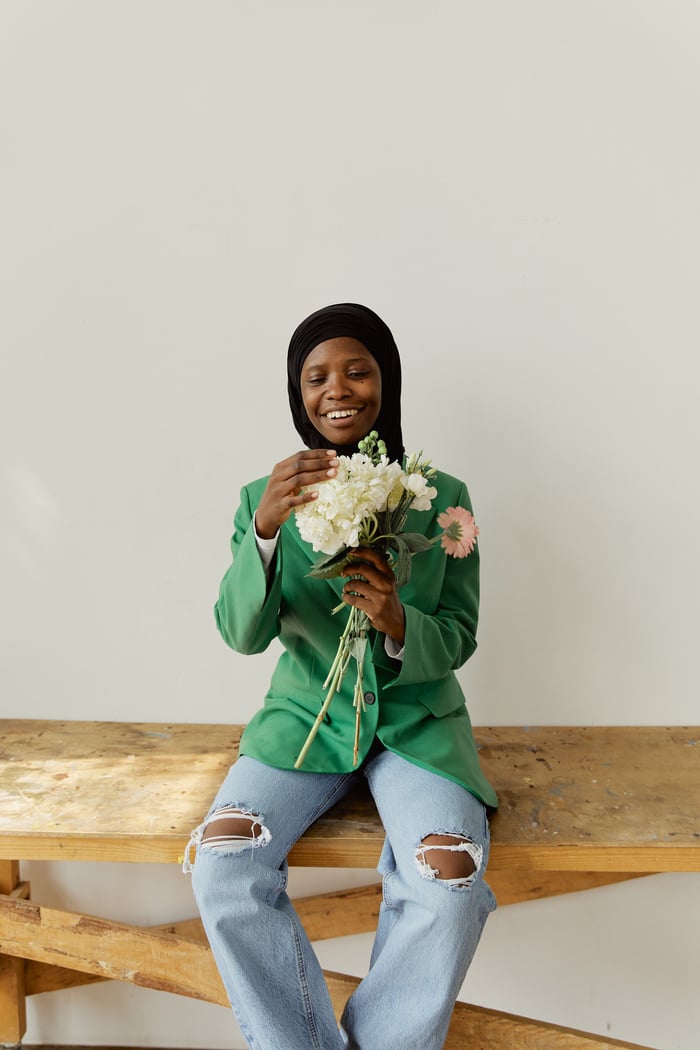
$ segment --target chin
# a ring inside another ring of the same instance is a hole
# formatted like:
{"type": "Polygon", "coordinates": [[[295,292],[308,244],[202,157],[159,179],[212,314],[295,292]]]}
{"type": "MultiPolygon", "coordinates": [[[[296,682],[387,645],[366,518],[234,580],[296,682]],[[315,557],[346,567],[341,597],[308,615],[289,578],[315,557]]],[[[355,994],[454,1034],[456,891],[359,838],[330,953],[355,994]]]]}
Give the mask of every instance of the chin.
{"type": "Polygon", "coordinates": [[[340,429],[328,429],[325,427],[317,426],[317,430],[321,434],[325,441],[329,442],[329,447],[335,447],[335,445],[350,446],[355,445],[367,435],[364,427],[344,430],[340,429]]]}

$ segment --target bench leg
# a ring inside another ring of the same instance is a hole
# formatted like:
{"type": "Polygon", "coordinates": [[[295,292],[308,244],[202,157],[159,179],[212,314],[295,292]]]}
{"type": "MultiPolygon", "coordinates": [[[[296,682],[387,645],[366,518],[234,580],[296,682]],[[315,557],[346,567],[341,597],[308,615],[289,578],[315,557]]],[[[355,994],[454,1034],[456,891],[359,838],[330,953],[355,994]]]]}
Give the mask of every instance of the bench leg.
{"type": "MultiPolygon", "coordinates": [[[[25,981],[25,963],[23,959],[0,954],[0,1046],[19,1046],[26,1030],[25,981]]],[[[24,894],[19,875],[19,865],[17,861],[0,860],[0,893],[11,895],[16,892],[24,894]]]]}

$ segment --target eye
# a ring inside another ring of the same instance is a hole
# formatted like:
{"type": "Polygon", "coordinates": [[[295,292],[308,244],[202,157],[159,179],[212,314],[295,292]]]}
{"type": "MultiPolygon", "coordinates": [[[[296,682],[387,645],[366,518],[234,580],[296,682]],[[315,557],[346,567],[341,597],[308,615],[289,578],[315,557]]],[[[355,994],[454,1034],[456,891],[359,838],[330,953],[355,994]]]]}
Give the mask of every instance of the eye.
{"type": "Polygon", "coordinates": [[[362,379],[367,377],[369,373],[368,371],[358,371],[356,370],[349,373],[348,372],[349,378],[356,379],[362,379]]]}

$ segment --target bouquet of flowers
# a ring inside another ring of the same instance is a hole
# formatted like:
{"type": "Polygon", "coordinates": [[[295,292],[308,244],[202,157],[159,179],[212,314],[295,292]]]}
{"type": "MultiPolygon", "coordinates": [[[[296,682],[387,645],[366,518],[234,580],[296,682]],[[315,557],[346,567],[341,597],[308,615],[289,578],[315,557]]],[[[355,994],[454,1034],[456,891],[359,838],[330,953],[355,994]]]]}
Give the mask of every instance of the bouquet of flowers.
{"type": "MultiPolygon", "coordinates": [[[[399,588],[410,580],[412,556],[440,542],[447,553],[456,557],[465,557],[472,551],[479,530],[471,513],[462,507],[450,507],[438,517],[438,524],[443,531],[431,540],[421,534],[404,532],[408,510],[429,510],[437,491],[430,483],[436,472],[420,452],[410,456],[404,469],[400,463],[388,459],[386,447],[375,430],[358,444],[359,451],[351,456],[340,456],[336,477],[318,486],[318,498],[296,510],[296,521],[301,537],[325,556],[312,566],[308,576],[325,579],[340,575],[351,559],[351,551],[361,546],[382,551],[390,561],[399,588]]],[[[301,767],[335,694],[340,687],[351,659],[355,660],[357,667],[353,704],[356,710],[353,762],[357,766],[361,715],[365,708],[363,685],[364,659],[370,622],[365,612],[351,605],[348,620],[340,639],[337,652],[324,685],[327,692],[322,706],[295,763],[295,769],[301,767]]],[[[346,605],[342,602],[331,611],[336,613],[346,605]]]]}

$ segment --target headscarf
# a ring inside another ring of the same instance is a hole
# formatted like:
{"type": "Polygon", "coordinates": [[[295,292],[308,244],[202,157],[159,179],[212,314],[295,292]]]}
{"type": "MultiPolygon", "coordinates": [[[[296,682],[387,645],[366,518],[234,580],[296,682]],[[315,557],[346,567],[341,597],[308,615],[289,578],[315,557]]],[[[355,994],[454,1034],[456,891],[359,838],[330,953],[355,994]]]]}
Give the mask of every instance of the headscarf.
{"type": "MultiPolygon", "coordinates": [[[[304,407],[301,391],[301,374],[303,363],[310,352],[321,343],[332,338],[350,337],[359,341],[372,354],[380,368],[382,384],[381,409],[373,427],[387,446],[389,458],[401,461],[404,451],[400,415],[401,368],[398,350],[391,332],[383,320],[369,308],[358,304],[347,303],[328,306],[313,313],[298,326],[291,338],[287,361],[289,402],[295,427],[308,448],[325,448],[328,442],[311,423],[304,407]]],[[[357,451],[357,446],[345,447],[335,446],[339,454],[350,454],[357,451]]]]}

